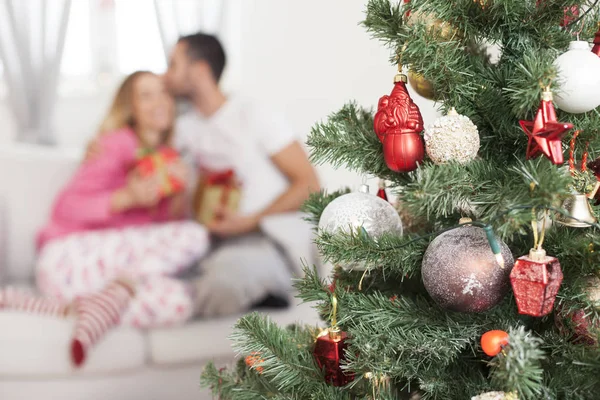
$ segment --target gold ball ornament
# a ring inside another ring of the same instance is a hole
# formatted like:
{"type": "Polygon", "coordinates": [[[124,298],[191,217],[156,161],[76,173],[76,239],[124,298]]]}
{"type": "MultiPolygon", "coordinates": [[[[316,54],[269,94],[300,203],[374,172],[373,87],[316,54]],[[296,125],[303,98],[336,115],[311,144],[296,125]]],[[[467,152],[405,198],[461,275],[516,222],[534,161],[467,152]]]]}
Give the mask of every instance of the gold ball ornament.
{"type": "Polygon", "coordinates": [[[431,100],[435,100],[435,94],[433,86],[431,82],[425,79],[423,75],[417,72],[410,70],[408,74],[408,80],[410,85],[414,91],[422,97],[431,100]]]}
{"type": "Polygon", "coordinates": [[[491,4],[487,4],[490,3],[488,0],[473,0],[473,2],[479,4],[480,8],[484,10],[491,4]]]}
{"type": "Polygon", "coordinates": [[[457,29],[449,23],[438,18],[432,13],[427,13],[419,11],[411,11],[405,22],[408,27],[412,27],[416,25],[424,25],[430,32],[432,34],[444,40],[449,40],[458,33],[457,29]]]}
{"type": "Polygon", "coordinates": [[[586,279],[585,291],[588,301],[598,310],[600,310],[600,277],[594,276],[586,279]]]}

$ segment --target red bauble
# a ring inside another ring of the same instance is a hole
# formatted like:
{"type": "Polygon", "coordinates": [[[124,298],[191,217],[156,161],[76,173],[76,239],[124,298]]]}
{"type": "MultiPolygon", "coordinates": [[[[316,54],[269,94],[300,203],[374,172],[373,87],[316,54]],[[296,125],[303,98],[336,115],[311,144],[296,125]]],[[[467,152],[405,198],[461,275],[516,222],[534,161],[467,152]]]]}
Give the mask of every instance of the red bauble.
{"type": "MultiPolygon", "coordinates": [[[[409,10],[405,12],[405,16],[408,17],[410,16],[410,10],[409,10]]],[[[403,0],[403,2],[405,5],[409,3],[411,1],[409,0],[403,0]]]]}
{"type": "Polygon", "coordinates": [[[566,27],[574,21],[579,17],[579,7],[577,6],[573,6],[569,7],[564,8],[564,15],[563,20],[560,25],[562,27],[566,27]]]}
{"type": "Polygon", "coordinates": [[[557,293],[562,282],[563,276],[561,268],[558,259],[554,257],[547,256],[544,250],[531,250],[529,256],[520,257],[516,262],[510,274],[510,278],[514,294],[520,314],[529,315],[537,317],[545,316],[552,311],[557,293]]]}
{"type": "Polygon", "coordinates": [[[489,331],[482,335],[481,340],[481,346],[484,353],[491,357],[494,357],[499,354],[502,350],[504,346],[508,345],[509,341],[509,336],[507,332],[500,330],[493,330],[489,331]]]}
{"type": "MultiPolygon", "coordinates": [[[[563,15],[563,19],[560,24],[561,27],[566,27],[574,21],[579,17],[579,7],[577,6],[572,6],[570,7],[565,7],[563,15]]],[[[545,0],[537,0],[536,5],[537,6],[543,5],[544,1],[545,0]]]]}
{"type": "Polygon", "coordinates": [[[562,145],[562,138],[568,130],[572,129],[573,125],[569,123],[556,122],[556,114],[552,100],[552,92],[546,91],[542,95],[542,100],[534,121],[530,121],[520,120],[521,127],[528,136],[528,144],[526,156],[527,159],[535,158],[543,154],[555,164],[560,165],[564,163],[562,145]]]}
{"type": "Polygon", "coordinates": [[[344,352],[347,346],[347,333],[331,328],[322,332],[317,338],[313,353],[318,365],[325,373],[325,381],[335,386],[343,386],[354,380],[354,374],[345,373],[341,368],[341,364],[345,356],[344,352]]]}
{"type": "Polygon", "coordinates": [[[423,130],[423,120],[419,109],[410,96],[406,87],[407,77],[403,74],[399,74],[395,80],[395,87],[389,96],[384,96],[379,100],[378,109],[374,119],[374,129],[379,139],[383,144],[385,161],[388,167],[395,172],[409,172],[415,170],[424,159],[424,144],[420,134],[423,130]]]}
{"type": "Polygon", "coordinates": [[[592,52],[599,56],[600,56],[600,22],[599,24],[599,28],[597,32],[596,31],[594,39],[593,41],[594,45],[592,49],[592,52]]]}
{"type": "Polygon", "coordinates": [[[571,337],[574,344],[583,344],[591,346],[597,345],[600,332],[600,321],[593,322],[593,321],[585,310],[580,309],[574,312],[568,313],[563,310],[560,310],[556,313],[555,322],[561,334],[571,337]]]}

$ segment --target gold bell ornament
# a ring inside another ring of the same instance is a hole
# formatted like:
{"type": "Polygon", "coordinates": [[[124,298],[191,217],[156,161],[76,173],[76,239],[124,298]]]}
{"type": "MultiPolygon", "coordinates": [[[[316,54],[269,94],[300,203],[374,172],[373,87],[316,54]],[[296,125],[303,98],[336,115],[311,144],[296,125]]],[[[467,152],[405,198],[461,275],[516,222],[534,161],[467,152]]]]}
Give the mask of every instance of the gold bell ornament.
{"type": "Polygon", "coordinates": [[[565,209],[568,215],[559,214],[556,222],[562,225],[575,228],[585,228],[589,227],[597,221],[589,202],[588,197],[583,194],[574,194],[566,199],[563,204],[563,209],[565,209]]]}

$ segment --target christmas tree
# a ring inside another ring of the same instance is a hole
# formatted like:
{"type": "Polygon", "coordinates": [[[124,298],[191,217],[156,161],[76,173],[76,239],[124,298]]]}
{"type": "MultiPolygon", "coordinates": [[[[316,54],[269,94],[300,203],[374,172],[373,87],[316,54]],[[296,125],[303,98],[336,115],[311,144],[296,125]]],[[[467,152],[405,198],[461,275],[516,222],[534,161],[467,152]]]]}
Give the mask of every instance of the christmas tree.
{"type": "Polygon", "coordinates": [[[331,164],[385,180],[398,197],[396,210],[379,195],[343,191],[313,196],[305,206],[318,230],[316,242],[323,257],[335,266],[331,277],[321,278],[312,267],[296,285],[303,300],[315,303],[327,327],[279,327],[256,313],[240,319],[232,339],[242,357],[236,368],[220,370],[209,364],[201,380],[223,399],[471,399],[600,399],[600,237],[595,217],[600,148],[600,63],[599,0],[369,0],[364,28],[391,49],[391,62],[400,68],[388,95],[381,98],[377,110],[364,109],[352,102],[313,128],[308,140],[314,162],[331,164]],[[436,121],[423,121],[406,88],[410,85],[421,94],[435,100],[445,115],[436,121]]]}

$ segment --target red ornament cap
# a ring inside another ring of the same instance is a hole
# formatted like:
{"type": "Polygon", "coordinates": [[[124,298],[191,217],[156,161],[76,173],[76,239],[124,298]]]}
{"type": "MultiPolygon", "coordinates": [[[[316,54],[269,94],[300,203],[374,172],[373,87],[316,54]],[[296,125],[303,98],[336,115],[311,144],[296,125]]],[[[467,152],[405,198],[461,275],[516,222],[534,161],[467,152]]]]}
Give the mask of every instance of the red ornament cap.
{"type": "Polygon", "coordinates": [[[545,316],[551,312],[554,306],[555,299],[563,279],[563,274],[558,259],[554,257],[547,256],[545,251],[532,249],[529,255],[521,257],[516,261],[510,276],[514,294],[520,314],[529,315],[537,317],[545,316]]]}
{"type": "Polygon", "coordinates": [[[543,93],[541,103],[539,107],[534,121],[529,121],[521,120],[519,124],[528,137],[528,144],[526,156],[527,159],[535,158],[543,154],[555,164],[560,165],[564,163],[562,144],[562,139],[569,129],[573,129],[573,124],[558,122],[553,102],[552,94],[548,89],[543,93]]]}
{"type": "Polygon", "coordinates": [[[379,190],[378,188],[377,196],[386,201],[388,201],[387,192],[386,194],[385,186],[385,182],[382,180],[380,180],[379,185],[379,190]]]}
{"type": "Polygon", "coordinates": [[[423,130],[423,120],[419,109],[410,96],[406,87],[407,76],[399,73],[395,79],[395,85],[390,95],[383,96],[378,102],[378,110],[374,118],[374,130],[383,145],[386,164],[392,170],[398,172],[409,172],[415,170],[424,158],[424,145],[420,134],[423,130]]]}

